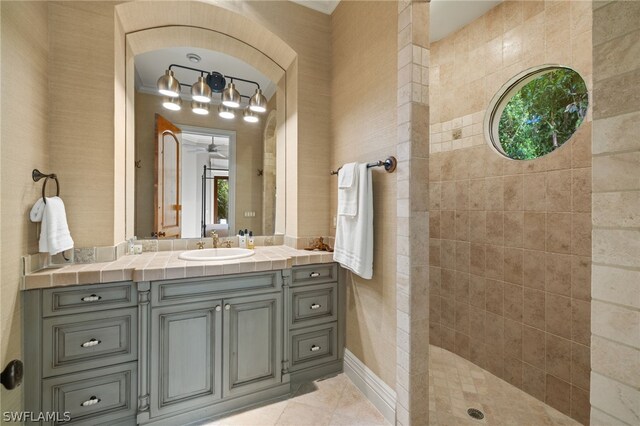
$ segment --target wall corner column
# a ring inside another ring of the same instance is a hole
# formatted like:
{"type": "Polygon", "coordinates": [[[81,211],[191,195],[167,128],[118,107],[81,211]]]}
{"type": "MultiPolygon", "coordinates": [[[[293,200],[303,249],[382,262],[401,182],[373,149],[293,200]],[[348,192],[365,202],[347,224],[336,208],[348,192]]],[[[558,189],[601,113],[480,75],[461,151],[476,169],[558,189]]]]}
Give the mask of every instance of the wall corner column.
{"type": "Polygon", "coordinates": [[[429,221],[428,205],[429,119],[429,93],[428,86],[429,64],[429,1],[405,1],[398,2],[398,45],[397,146],[398,169],[397,186],[397,310],[396,425],[427,425],[429,421],[429,378],[428,374],[429,328],[429,300],[428,293],[429,271],[428,261],[429,221]]]}

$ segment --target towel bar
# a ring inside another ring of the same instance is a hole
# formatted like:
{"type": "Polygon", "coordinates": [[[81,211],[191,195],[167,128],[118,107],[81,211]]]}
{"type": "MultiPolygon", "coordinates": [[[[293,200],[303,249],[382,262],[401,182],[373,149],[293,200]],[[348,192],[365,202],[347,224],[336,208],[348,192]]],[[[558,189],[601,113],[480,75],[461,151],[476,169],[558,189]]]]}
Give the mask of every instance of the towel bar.
{"type": "Polygon", "coordinates": [[[32,179],[36,182],[44,178],[45,180],[42,189],[42,197],[45,204],[46,204],[46,199],[45,194],[47,180],[51,178],[51,179],[55,180],[56,184],[56,196],[59,196],[60,192],[60,187],[58,179],[56,174],[45,174],[41,172],[37,169],[32,170],[32,179]]]}
{"type": "MultiPolygon", "coordinates": [[[[367,168],[378,167],[384,167],[386,172],[390,173],[394,172],[397,166],[397,161],[395,157],[391,156],[384,161],[380,160],[373,162],[367,163],[367,168]]],[[[332,175],[337,175],[342,166],[336,170],[329,173],[332,175]]]]}

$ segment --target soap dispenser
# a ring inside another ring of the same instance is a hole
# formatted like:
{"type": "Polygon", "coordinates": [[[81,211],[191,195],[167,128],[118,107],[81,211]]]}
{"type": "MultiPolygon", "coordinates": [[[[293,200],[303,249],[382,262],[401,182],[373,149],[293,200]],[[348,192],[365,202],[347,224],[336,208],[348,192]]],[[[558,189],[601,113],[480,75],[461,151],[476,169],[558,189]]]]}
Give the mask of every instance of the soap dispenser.
{"type": "Polygon", "coordinates": [[[242,248],[247,248],[247,239],[245,234],[244,231],[240,230],[239,233],[239,247],[242,248]]]}
{"type": "Polygon", "coordinates": [[[248,248],[253,250],[255,247],[255,243],[252,231],[249,231],[248,246],[248,248]]]}

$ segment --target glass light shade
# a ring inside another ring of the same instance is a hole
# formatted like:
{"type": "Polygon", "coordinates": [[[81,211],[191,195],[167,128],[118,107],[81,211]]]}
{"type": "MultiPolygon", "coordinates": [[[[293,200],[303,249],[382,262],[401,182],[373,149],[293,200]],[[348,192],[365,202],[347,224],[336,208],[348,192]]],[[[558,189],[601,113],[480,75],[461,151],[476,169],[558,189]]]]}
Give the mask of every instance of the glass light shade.
{"type": "Polygon", "coordinates": [[[171,97],[165,96],[163,100],[162,104],[164,108],[169,109],[167,110],[177,111],[181,109],[182,102],[180,97],[171,97]]]}
{"type": "Polygon", "coordinates": [[[221,104],[218,109],[218,113],[221,118],[227,119],[231,119],[235,118],[235,114],[233,110],[229,108],[222,104],[221,104]]]}
{"type": "Polygon", "coordinates": [[[179,96],[180,90],[180,82],[176,79],[172,70],[167,69],[164,75],[159,78],[157,82],[157,87],[159,92],[164,95],[172,97],[176,97],[179,96]]]}
{"type": "Polygon", "coordinates": [[[228,107],[233,108],[237,108],[240,106],[241,98],[240,93],[236,89],[234,83],[230,83],[224,90],[222,94],[222,104],[228,107]]]}
{"type": "Polygon", "coordinates": [[[211,90],[206,82],[204,76],[199,76],[197,82],[192,85],[191,90],[192,99],[198,102],[208,103],[211,99],[211,90]]]}
{"type": "Polygon", "coordinates": [[[249,108],[251,107],[247,107],[244,111],[243,113],[243,117],[244,121],[251,123],[255,123],[259,121],[259,119],[255,113],[249,108]]]}
{"type": "Polygon", "coordinates": [[[207,115],[209,112],[209,104],[205,103],[197,102],[192,102],[192,112],[199,115],[207,115]]]}
{"type": "Polygon", "coordinates": [[[262,113],[266,112],[267,108],[267,101],[260,88],[256,90],[255,94],[251,98],[249,102],[249,106],[250,110],[255,112],[262,113]]]}

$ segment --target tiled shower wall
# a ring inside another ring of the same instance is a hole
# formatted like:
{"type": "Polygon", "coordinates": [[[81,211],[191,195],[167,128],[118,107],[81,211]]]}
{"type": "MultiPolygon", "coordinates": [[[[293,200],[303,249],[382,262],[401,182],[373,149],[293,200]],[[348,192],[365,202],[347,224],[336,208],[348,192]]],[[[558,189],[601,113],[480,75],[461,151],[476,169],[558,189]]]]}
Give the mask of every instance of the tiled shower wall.
{"type": "Polygon", "coordinates": [[[591,88],[591,18],[589,2],[524,2],[506,1],[451,36],[432,44],[431,99],[430,218],[430,337],[432,343],[457,353],[585,424],[589,422],[591,212],[591,115],[569,142],[548,156],[530,161],[513,161],[499,155],[483,140],[482,121],[489,101],[502,85],[519,72],[537,65],[559,63],[576,69],[591,88]]]}
{"type": "Polygon", "coordinates": [[[596,103],[593,126],[593,305],[591,399],[592,404],[591,421],[593,425],[640,425],[640,140],[638,136],[640,132],[640,3],[626,1],[594,2],[593,20],[594,68],[594,96],[596,103]]]}

